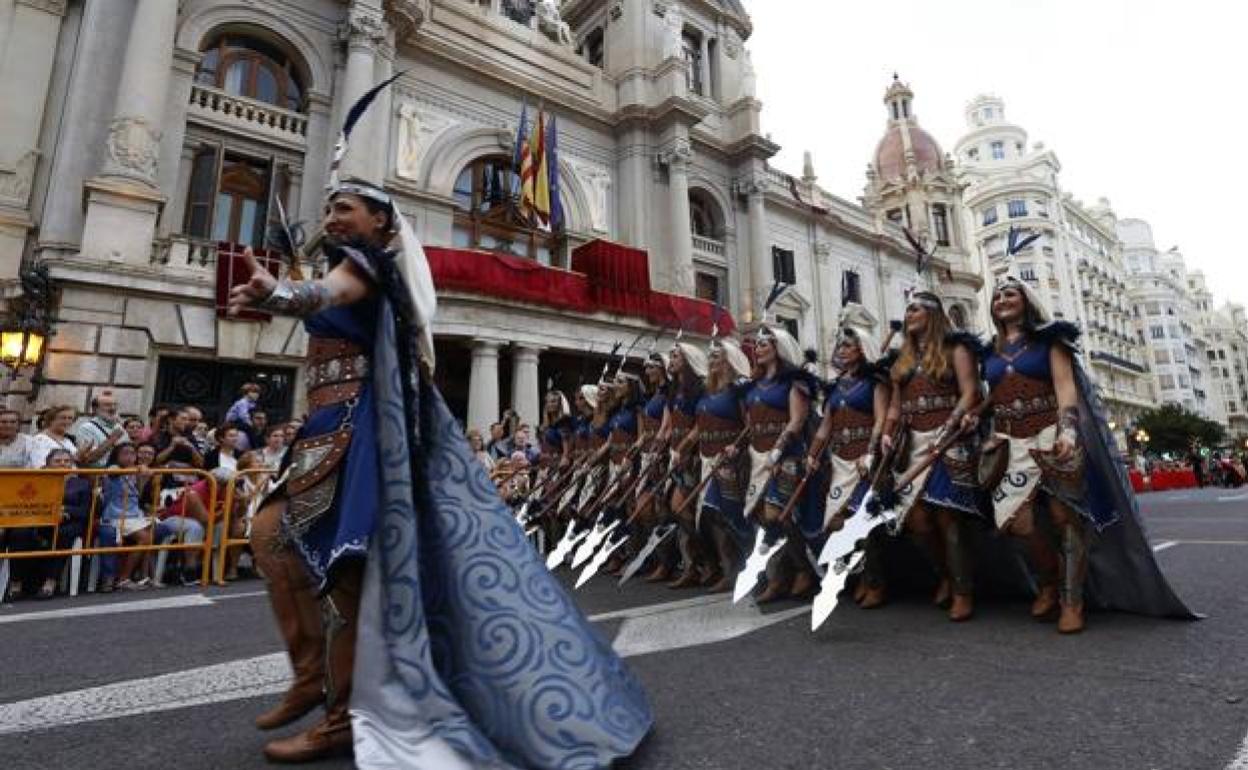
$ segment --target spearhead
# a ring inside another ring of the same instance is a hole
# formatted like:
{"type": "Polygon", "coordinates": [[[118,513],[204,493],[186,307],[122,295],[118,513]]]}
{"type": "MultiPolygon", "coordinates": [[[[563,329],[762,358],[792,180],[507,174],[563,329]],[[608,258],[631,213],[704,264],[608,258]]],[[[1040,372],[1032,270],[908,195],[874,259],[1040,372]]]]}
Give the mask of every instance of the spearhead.
{"type": "Polygon", "coordinates": [[[733,595],[733,603],[737,603],[755,590],[759,579],[765,572],[768,564],[773,557],[780,552],[787,542],[787,537],[781,537],[773,545],[765,542],[766,530],[760,527],[757,531],[754,547],[735,583],[733,595]]]}

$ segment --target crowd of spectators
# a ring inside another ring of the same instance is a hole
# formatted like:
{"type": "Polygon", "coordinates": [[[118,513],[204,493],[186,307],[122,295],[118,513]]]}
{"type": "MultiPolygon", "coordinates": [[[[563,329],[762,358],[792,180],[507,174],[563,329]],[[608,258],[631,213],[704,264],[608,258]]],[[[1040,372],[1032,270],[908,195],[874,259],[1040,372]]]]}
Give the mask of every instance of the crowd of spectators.
{"type": "MultiPolygon", "coordinates": [[[[120,414],[114,393],[102,391],[91,401],[89,414],[81,415],[71,406],[52,406],[38,415],[30,433],[22,432],[19,412],[0,408],[0,469],[123,469],[131,472],[117,475],[67,474],[59,527],[0,529],[0,551],[34,551],[70,548],[76,539],[92,536],[97,547],[162,543],[202,544],[211,524],[222,519],[226,485],[235,484],[235,508],[231,513],[231,538],[245,538],[254,504],[278,472],[302,424],[299,420],[276,425],[259,405],[260,386],[248,383],[219,425],[206,425],[202,410],[192,405],[152,407],[146,418],[120,414]],[[217,491],[214,501],[205,471],[215,479],[217,491]]],[[[163,574],[155,574],[152,551],[99,556],[100,591],[137,590],[173,583],[191,586],[200,580],[199,549],[171,550],[163,574]]],[[[4,598],[10,601],[31,596],[43,599],[54,597],[65,566],[65,558],[10,559],[10,578],[4,598]]],[[[226,555],[225,580],[236,579],[242,547],[231,547],[226,555]]]]}

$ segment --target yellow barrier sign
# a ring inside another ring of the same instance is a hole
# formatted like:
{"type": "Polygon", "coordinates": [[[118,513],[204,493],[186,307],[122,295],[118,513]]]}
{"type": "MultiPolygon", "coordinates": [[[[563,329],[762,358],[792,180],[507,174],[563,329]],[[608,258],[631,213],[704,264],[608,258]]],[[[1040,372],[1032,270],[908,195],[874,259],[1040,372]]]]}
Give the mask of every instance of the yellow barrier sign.
{"type": "Polygon", "coordinates": [[[38,474],[7,474],[0,474],[0,528],[57,526],[61,520],[64,489],[64,477],[60,475],[38,474]]]}

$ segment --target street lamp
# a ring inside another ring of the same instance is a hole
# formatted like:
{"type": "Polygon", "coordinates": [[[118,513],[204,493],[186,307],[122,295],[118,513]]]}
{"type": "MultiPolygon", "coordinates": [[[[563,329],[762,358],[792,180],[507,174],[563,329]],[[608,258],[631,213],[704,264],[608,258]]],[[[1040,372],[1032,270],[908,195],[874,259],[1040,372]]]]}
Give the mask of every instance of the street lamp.
{"type": "Polygon", "coordinates": [[[36,370],[40,367],[50,334],[49,309],[51,303],[52,283],[45,264],[41,263],[21,272],[20,279],[23,294],[11,301],[9,317],[0,326],[0,364],[9,368],[15,373],[25,366],[36,370]]]}

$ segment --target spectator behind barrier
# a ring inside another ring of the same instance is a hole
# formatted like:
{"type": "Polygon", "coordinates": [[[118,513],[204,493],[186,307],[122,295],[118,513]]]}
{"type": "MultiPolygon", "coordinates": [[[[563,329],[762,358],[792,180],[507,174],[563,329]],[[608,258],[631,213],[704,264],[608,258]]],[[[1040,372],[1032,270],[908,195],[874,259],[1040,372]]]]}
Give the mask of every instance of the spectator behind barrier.
{"type": "MultiPolygon", "coordinates": [[[[61,521],[56,530],[56,549],[69,549],[77,538],[85,535],[91,500],[91,484],[84,478],[71,475],[66,476],[61,521]]],[[[9,602],[23,597],[24,586],[39,584],[37,598],[44,600],[52,598],[55,594],[59,578],[68,557],[51,557],[43,559],[16,559],[11,561],[13,576],[6,594],[9,602]]],[[[47,527],[19,529],[11,531],[10,548],[15,551],[28,551],[50,550],[53,544],[53,530],[47,527]]],[[[73,469],[71,453],[59,448],[48,451],[45,468],[54,469],[73,469]]]]}
{"type": "MultiPolygon", "coordinates": [[[[151,545],[154,540],[162,540],[176,533],[171,527],[157,526],[155,520],[142,509],[138,473],[131,475],[111,475],[106,477],[103,485],[102,506],[97,539],[101,548],[123,545],[151,545]]],[[[124,554],[121,571],[117,573],[117,554],[106,554],[101,557],[102,592],[111,592],[115,587],[124,590],[139,590],[151,587],[152,581],[146,576],[135,582],[132,577],[139,566],[146,563],[147,554],[143,552],[131,552],[124,554]]],[[[137,449],[127,444],[115,447],[109,465],[113,468],[137,470],[137,449]]]]}
{"type": "Polygon", "coordinates": [[[32,468],[31,459],[33,444],[33,438],[29,435],[20,432],[20,415],[17,411],[9,409],[0,409],[0,468],[32,468]]]}
{"type": "Polygon", "coordinates": [[[491,456],[489,452],[485,451],[483,438],[481,432],[474,428],[467,431],[467,439],[472,450],[478,461],[481,463],[488,473],[493,471],[495,466],[495,461],[491,456]]]}
{"type": "Polygon", "coordinates": [[[50,406],[40,417],[41,431],[33,437],[31,451],[30,468],[45,468],[47,455],[54,449],[62,449],[70,453],[75,466],[82,458],[73,440],[68,434],[76,416],[76,409],[67,405],[50,406]]]}
{"type": "Polygon", "coordinates": [[[279,469],[287,451],[285,432],[282,426],[275,426],[267,430],[264,447],[262,451],[262,461],[265,466],[274,469],[279,469]]]}
{"type": "Polygon", "coordinates": [[[111,390],[102,390],[91,401],[92,414],[83,417],[76,422],[70,430],[79,452],[78,463],[79,467],[96,468],[104,468],[114,447],[130,440],[117,414],[117,401],[111,390]]]}

